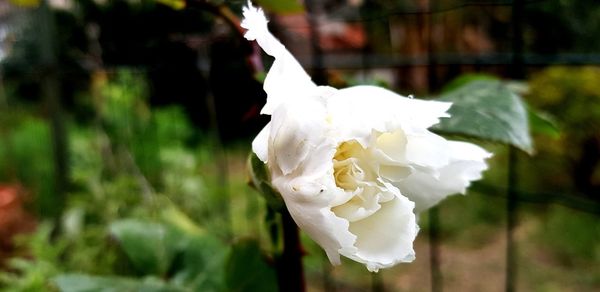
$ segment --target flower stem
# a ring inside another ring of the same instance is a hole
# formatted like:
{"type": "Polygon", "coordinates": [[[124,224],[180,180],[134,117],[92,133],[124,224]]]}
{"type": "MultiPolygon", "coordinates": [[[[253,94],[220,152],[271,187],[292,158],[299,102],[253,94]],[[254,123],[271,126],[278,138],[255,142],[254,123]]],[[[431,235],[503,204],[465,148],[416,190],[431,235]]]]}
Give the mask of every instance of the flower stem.
{"type": "Polygon", "coordinates": [[[385,289],[383,281],[381,274],[381,270],[379,273],[371,273],[371,291],[374,292],[385,292],[385,289]]]}
{"type": "Polygon", "coordinates": [[[282,218],[284,245],[283,253],[279,259],[277,265],[279,291],[302,292],[306,290],[302,260],[303,251],[300,240],[299,230],[296,224],[287,210],[281,211],[282,218]]]}

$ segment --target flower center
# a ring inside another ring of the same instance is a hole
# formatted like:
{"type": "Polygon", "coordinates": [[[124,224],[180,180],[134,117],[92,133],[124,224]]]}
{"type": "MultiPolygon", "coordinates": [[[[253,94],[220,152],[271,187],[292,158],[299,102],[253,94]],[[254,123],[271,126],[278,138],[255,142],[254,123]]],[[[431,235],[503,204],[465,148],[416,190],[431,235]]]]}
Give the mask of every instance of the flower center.
{"type": "Polygon", "coordinates": [[[336,185],[346,191],[353,191],[358,187],[358,183],[365,180],[367,174],[363,166],[359,165],[363,162],[359,157],[364,156],[365,149],[356,141],[346,141],[339,145],[334,156],[334,176],[336,185]]]}
{"type": "Polygon", "coordinates": [[[337,216],[353,222],[369,217],[380,209],[382,204],[390,201],[400,194],[400,190],[391,183],[400,180],[408,176],[411,172],[410,168],[402,164],[405,143],[404,134],[399,132],[380,133],[372,139],[371,145],[365,149],[359,142],[352,140],[343,142],[337,148],[333,158],[333,174],[336,186],[345,191],[331,202],[333,211],[337,216]]]}

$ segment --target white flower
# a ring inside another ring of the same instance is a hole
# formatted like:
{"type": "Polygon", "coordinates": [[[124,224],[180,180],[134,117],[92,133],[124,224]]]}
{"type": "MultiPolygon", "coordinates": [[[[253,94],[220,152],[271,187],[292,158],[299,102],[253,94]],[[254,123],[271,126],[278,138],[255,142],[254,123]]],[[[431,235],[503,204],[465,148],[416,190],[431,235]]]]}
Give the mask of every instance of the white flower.
{"type": "Polygon", "coordinates": [[[268,95],[267,102],[261,113],[271,115],[271,121],[258,135],[253,142],[253,149],[257,156],[268,165],[273,186],[280,192],[291,215],[300,228],[323,248],[333,264],[340,264],[340,254],[362,263],[371,271],[414,260],[413,242],[418,232],[415,214],[432,206],[450,194],[464,193],[470,182],[481,177],[481,172],[487,168],[484,159],[492,155],[471,143],[448,141],[426,129],[439,122],[439,117],[446,117],[450,103],[409,99],[382,88],[371,86],[357,86],[339,90],[329,87],[315,85],[296,60],[268,30],[267,21],[261,9],[252,7],[250,2],[245,10],[242,26],[248,30],[245,36],[249,40],[256,40],[266,53],[276,58],[265,79],[264,88],[268,95]]]}

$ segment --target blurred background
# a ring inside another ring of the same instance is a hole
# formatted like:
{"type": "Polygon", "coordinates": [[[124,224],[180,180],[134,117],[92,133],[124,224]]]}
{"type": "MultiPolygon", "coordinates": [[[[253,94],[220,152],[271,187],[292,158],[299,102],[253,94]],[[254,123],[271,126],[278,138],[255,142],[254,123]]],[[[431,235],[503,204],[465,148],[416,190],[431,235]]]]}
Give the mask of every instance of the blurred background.
{"type": "MultiPolygon", "coordinates": [[[[242,37],[239,21],[244,0],[5,0],[0,2],[0,291],[97,291],[103,284],[124,291],[276,291],[272,255],[280,249],[278,217],[265,207],[264,199],[247,185],[246,162],[251,140],[269,120],[258,114],[266,99],[261,82],[272,61],[242,37]]],[[[453,80],[496,78],[505,79],[544,120],[531,119],[536,153],[530,155],[500,144],[470,140],[495,153],[484,179],[472,187],[467,196],[451,196],[430,214],[421,214],[416,261],[371,275],[362,265],[346,260],[341,267],[332,267],[318,246],[303,236],[308,291],[600,291],[600,6],[596,0],[256,0],[269,14],[271,30],[303,64],[316,83],[342,87],[366,83],[384,86],[406,96],[425,98],[451,90],[453,80]]]]}

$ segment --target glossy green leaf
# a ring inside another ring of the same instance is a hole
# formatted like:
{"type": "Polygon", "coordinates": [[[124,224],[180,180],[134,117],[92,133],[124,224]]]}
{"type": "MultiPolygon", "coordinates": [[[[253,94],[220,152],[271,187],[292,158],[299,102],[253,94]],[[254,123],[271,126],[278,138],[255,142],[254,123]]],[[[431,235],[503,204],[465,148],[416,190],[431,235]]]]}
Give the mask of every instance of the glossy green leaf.
{"type": "Polygon", "coordinates": [[[247,163],[252,185],[265,199],[267,202],[268,206],[274,210],[282,210],[285,206],[284,202],[281,196],[271,185],[267,167],[265,163],[258,158],[255,153],[251,152],[248,158],[248,162],[247,163]]]}
{"type": "Polygon", "coordinates": [[[185,287],[194,291],[222,291],[226,258],[229,253],[229,246],[224,244],[221,240],[205,232],[183,213],[174,207],[169,207],[160,215],[165,224],[133,220],[124,220],[113,223],[110,228],[111,233],[117,240],[136,270],[143,274],[162,276],[172,272],[171,283],[179,287],[185,287]]]}
{"type": "Polygon", "coordinates": [[[110,227],[110,233],[116,239],[136,270],[142,274],[147,275],[164,275],[167,271],[174,255],[178,239],[173,231],[162,224],[140,221],[138,220],[128,219],[113,223],[110,227]]]}
{"type": "Polygon", "coordinates": [[[137,279],[112,276],[94,276],[82,274],[64,274],[53,278],[53,282],[61,292],[119,292],[123,291],[138,292],[180,292],[187,291],[177,286],[168,284],[156,278],[137,279]]]}
{"type": "Polygon", "coordinates": [[[172,279],[173,283],[190,288],[193,291],[223,291],[224,283],[224,275],[225,263],[230,250],[228,245],[223,244],[223,242],[216,238],[207,234],[200,236],[194,236],[185,240],[179,251],[172,269],[176,271],[172,279]]]}
{"type": "Polygon", "coordinates": [[[442,87],[441,92],[443,93],[455,90],[471,82],[478,80],[483,80],[487,81],[494,80],[499,80],[499,78],[493,75],[477,73],[466,73],[468,74],[463,74],[447,83],[442,87]]]}
{"type": "Polygon", "coordinates": [[[529,116],[529,121],[532,133],[534,133],[548,136],[555,139],[560,136],[560,130],[556,124],[553,118],[546,113],[534,110],[530,107],[528,110],[529,116]]]}
{"type": "Polygon", "coordinates": [[[534,151],[529,128],[528,114],[524,103],[520,97],[514,93],[501,82],[493,80],[475,80],[439,96],[436,100],[453,102],[453,104],[449,111],[451,118],[443,119],[433,129],[446,133],[466,135],[486,140],[501,142],[515,146],[530,154],[534,151]]]}
{"type": "Polygon", "coordinates": [[[278,291],[276,273],[274,268],[266,263],[265,257],[262,254],[257,241],[251,240],[245,240],[237,243],[232,247],[232,250],[227,262],[226,269],[225,281],[228,291],[250,291],[273,292],[278,291]]]}
{"type": "Polygon", "coordinates": [[[256,3],[264,9],[269,12],[284,14],[298,13],[304,11],[304,6],[297,0],[257,0],[256,3]]]}

